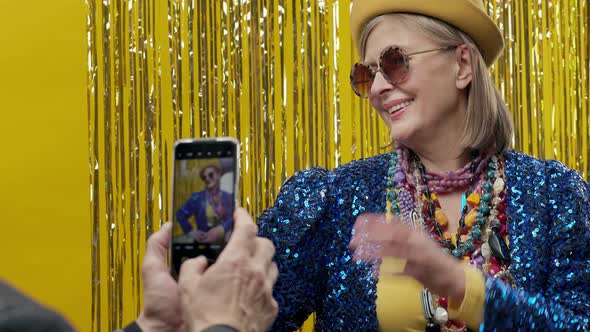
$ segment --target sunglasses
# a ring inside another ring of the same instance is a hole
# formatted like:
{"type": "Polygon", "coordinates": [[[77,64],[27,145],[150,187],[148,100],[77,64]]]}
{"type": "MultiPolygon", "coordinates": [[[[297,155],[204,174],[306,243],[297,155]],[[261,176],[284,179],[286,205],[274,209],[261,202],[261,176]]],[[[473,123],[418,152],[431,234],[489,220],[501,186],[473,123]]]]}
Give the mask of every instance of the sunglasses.
{"type": "Polygon", "coordinates": [[[350,75],[350,83],[355,93],[362,98],[367,98],[369,94],[376,75],[379,71],[383,76],[387,82],[394,85],[403,82],[407,77],[409,70],[409,61],[412,59],[411,56],[421,54],[438,51],[449,51],[459,46],[450,46],[418,52],[407,54],[401,48],[394,46],[389,46],[382,51],[379,58],[379,64],[376,69],[365,63],[360,62],[355,64],[352,69],[350,75]]]}
{"type": "Polygon", "coordinates": [[[202,179],[204,180],[209,179],[213,179],[215,177],[216,173],[217,172],[212,171],[211,172],[207,172],[203,173],[203,175],[202,179]]]}

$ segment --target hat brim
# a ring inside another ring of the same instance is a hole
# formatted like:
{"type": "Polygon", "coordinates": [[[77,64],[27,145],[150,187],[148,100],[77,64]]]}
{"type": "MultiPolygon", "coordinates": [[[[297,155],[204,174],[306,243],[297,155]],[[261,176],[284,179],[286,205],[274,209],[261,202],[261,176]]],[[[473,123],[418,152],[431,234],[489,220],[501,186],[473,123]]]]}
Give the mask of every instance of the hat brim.
{"type": "Polygon", "coordinates": [[[504,47],[503,37],[499,29],[483,9],[470,0],[356,0],[351,10],[351,30],[355,47],[359,50],[359,40],[363,27],[372,19],[380,15],[391,13],[407,13],[418,14],[433,17],[450,24],[458,28],[469,35],[477,44],[488,67],[492,65],[501,54],[504,47]]]}

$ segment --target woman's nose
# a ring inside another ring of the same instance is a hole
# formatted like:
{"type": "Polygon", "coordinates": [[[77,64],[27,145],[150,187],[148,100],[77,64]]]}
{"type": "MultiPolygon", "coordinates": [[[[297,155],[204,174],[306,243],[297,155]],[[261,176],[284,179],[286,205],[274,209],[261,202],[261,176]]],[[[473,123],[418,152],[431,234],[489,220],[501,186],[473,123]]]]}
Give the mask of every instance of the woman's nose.
{"type": "Polygon", "coordinates": [[[377,96],[382,94],[393,89],[394,85],[388,82],[380,71],[378,71],[375,75],[375,77],[373,81],[373,83],[370,89],[370,94],[373,96],[377,96]]]}

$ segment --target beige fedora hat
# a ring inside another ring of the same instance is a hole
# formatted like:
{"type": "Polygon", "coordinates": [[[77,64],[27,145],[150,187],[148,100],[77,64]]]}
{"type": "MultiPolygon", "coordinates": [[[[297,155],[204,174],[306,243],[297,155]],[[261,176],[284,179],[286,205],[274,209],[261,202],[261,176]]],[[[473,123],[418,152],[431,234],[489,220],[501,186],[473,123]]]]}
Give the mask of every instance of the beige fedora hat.
{"type": "Polygon", "coordinates": [[[373,18],[382,14],[395,13],[407,13],[418,14],[432,17],[453,25],[469,35],[476,43],[487,65],[491,66],[501,54],[504,47],[503,37],[499,29],[486,12],[482,0],[354,0],[352,5],[350,22],[353,41],[358,51],[359,40],[363,27],[373,18]]]}

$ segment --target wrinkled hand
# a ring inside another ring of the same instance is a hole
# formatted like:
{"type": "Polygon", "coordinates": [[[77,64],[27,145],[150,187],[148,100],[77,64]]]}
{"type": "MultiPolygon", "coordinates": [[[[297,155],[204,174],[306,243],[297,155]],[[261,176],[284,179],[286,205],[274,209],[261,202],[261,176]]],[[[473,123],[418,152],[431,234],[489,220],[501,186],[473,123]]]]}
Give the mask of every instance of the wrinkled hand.
{"type": "Polygon", "coordinates": [[[369,262],[378,262],[387,257],[398,258],[406,261],[405,268],[401,274],[412,277],[429,289],[440,295],[446,295],[459,301],[463,300],[465,289],[465,277],[463,267],[459,261],[441,251],[440,247],[433,241],[420,232],[413,229],[396,218],[392,223],[386,223],[384,214],[365,214],[358,217],[355,223],[353,236],[349,246],[355,251],[354,259],[369,262]]]}
{"type": "Polygon", "coordinates": [[[207,269],[207,260],[202,257],[185,261],[181,268],[179,279],[181,290],[185,319],[191,332],[199,332],[212,325],[223,324],[231,326],[241,332],[260,331],[266,331],[272,324],[278,312],[278,305],[272,296],[272,289],[279,273],[276,264],[272,262],[275,250],[270,240],[256,236],[257,228],[252,219],[245,210],[240,208],[235,210],[234,217],[235,222],[233,234],[228,243],[215,264],[207,269]]]}
{"type": "Polygon", "coordinates": [[[170,245],[172,224],[167,222],[160,230],[151,235],[148,241],[142,269],[142,275],[144,291],[144,307],[139,317],[136,322],[144,332],[155,331],[160,331],[164,332],[173,331],[183,331],[185,327],[181,311],[180,289],[176,282],[171,276],[166,262],[170,245]]]}

